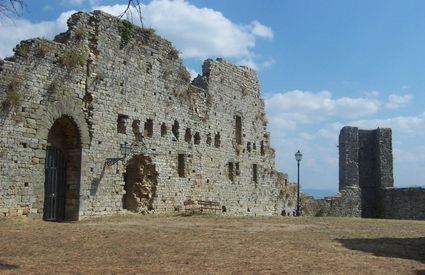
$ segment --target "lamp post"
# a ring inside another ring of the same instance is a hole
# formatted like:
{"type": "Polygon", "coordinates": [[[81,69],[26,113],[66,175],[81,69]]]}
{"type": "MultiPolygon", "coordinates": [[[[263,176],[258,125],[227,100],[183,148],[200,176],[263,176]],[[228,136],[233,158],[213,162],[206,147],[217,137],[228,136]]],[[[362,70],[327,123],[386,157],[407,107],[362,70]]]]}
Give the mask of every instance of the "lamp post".
{"type": "Polygon", "coordinates": [[[106,163],[108,166],[112,166],[114,164],[118,163],[119,160],[125,161],[126,157],[130,154],[131,150],[131,148],[126,141],[125,143],[120,145],[120,152],[123,156],[124,157],[108,158],[106,159],[106,163]]]}
{"type": "Polygon", "coordinates": [[[299,196],[300,188],[300,161],[302,160],[302,156],[303,156],[299,150],[295,153],[295,158],[297,162],[297,199],[296,212],[296,216],[300,216],[300,194],[299,196]]]}

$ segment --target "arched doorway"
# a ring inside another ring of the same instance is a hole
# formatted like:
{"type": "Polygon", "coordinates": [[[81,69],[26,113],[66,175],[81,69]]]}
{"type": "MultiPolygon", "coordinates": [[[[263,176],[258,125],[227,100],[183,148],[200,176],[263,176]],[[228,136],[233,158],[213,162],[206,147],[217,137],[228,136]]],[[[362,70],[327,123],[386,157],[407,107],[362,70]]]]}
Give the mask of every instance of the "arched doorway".
{"type": "Polygon", "coordinates": [[[48,144],[46,152],[45,171],[45,192],[44,201],[43,218],[50,221],[73,220],[78,220],[79,206],[79,197],[81,169],[81,142],[78,128],[73,120],[68,116],[63,116],[55,121],[48,134],[48,144]]]}
{"type": "Polygon", "coordinates": [[[123,198],[123,208],[133,212],[141,213],[145,213],[150,210],[153,210],[153,201],[156,195],[156,190],[158,173],[156,171],[155,164],[153,164],[151,158],[143,155],[135,155],[128,161],[125,176],[125,184],[124,188],[126,192],[123,198]]]}

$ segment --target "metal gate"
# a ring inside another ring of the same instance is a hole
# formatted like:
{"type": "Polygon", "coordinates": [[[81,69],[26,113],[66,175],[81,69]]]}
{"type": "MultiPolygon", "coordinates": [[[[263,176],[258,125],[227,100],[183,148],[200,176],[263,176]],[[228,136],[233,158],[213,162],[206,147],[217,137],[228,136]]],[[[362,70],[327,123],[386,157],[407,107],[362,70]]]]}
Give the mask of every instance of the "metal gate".
{"type": "Polygon", "coordinates": [[[66,176],[66,162],[63,154],[60,149],[51,146],[47,147],[47,152],[45,164],[45,192],[44,207],[43,216],[44,220],[54,221],[63,220],[65,217],[65,198],[66,176]]]}

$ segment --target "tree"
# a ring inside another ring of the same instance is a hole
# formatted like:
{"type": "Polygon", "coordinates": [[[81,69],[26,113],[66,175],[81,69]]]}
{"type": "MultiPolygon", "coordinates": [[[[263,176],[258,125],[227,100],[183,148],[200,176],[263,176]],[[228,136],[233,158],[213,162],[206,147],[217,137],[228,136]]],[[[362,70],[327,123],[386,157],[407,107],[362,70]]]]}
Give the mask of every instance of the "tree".
{"type": "MultiPolygon", "coordinates": [[[[21,15],[23,9],[25,5],[24,0],[0,0],[0,18],[3,17],[10,17],[13,15],[21,15]]],[[[137,14],[142,24],[141,7],[141,0],[127,0],[127,5],[125,9],[119,16],[119,18],[122,18],[125,14],[130,13],[131,13],[131,8],[135,8],[134,9],[137,13],[137,14]]]]}
{"type": "Polygon", "coordinates": [[[128,13],[131,13],[131,8],[135,8],[134,9],[136,12],[138,17],[139,17],[141,25],[143,26],[142,18],[141,5],[141,1],[137,0],[128,0],[127,3],[127,5],[124,11],[118,16],[120,19],[125,15],[128,13]]]}
{"type": "MultiPolygon", "coordinates": [[[[13,15],[20,15],[23,9],[24,5],[24,0],[0,0],[0,18],[3,17],[10,17],[13,15]]],[[[129,0],[131,1],[133,0],[129,0]]]]}

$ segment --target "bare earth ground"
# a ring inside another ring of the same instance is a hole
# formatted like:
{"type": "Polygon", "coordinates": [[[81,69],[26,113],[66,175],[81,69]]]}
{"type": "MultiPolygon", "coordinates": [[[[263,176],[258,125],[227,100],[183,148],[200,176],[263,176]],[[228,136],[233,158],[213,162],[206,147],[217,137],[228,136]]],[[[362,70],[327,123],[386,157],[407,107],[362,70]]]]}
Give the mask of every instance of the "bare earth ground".
{"type": "Polygon", "coordinates": [[[93,219],[72,223],[52,223],[29,218],[6,219],[0,217],[0,273],[38,273],[42,274],[63,273],[94,273],[119,274],[126,273],[201,274],[233,273],[240,274],[296,274],[300,273],[329,274],[425,274],[425,221],[378,220],[349,218],[291,218],[283,217],[253,218],[235,218],[212,216],[143,216],[128,215],[115,217],[93,219]]]}

